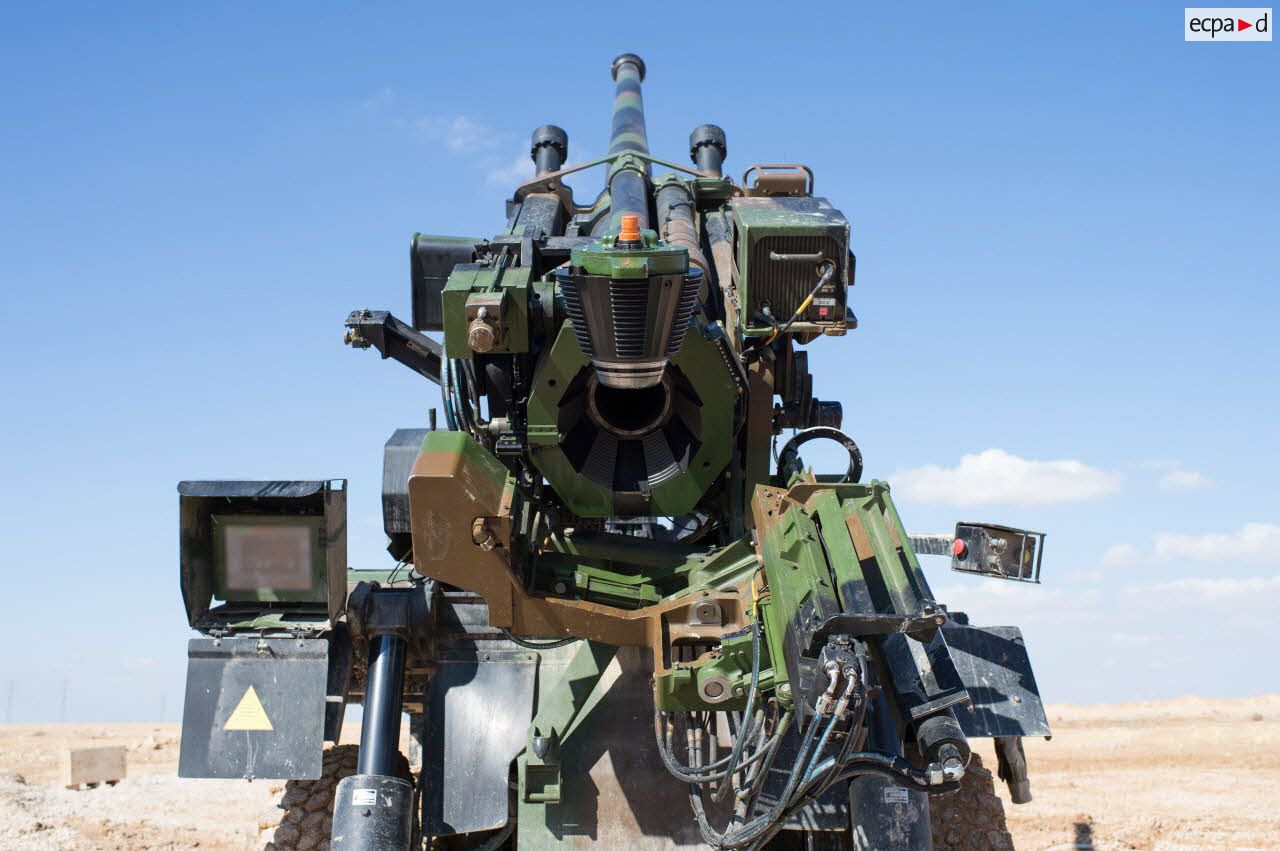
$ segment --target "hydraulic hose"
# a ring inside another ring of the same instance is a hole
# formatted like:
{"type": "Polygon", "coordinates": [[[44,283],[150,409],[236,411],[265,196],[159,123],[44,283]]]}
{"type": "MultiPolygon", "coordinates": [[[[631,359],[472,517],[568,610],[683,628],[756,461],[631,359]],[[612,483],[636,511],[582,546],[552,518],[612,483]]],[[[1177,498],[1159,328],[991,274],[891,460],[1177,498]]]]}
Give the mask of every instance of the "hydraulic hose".
{"type": "MultiPolygon", "coordinates": [[[[873,752],[853,754],[847,770],[839,773],[832,782],[850,780],[859,776],[874,775],[883,777],[900,786],[933,794],[953,791],[959,787],[958,782],[948,782],[930,786],[925,773],[900,758],[873,752]]],[[[763,833],[754,839],[750,849],[760,849],[781,829],[786,817],[807,805],[818,797],[830,784],[815,788],[811,780],[798,790],[796,801],[763,833]]],[[[818,766],[819,773],[832,760],[828,760],[818,766]]]]}
{"type": "MultiPolygon", "coordinates": [[[[812,746],[820,723],[819,716],[815,716],[809,723],[785,787],[775,804],[762,815],[739,827],[732,827],[724,833],[716,832],[707,819],[700,786],[691,783],[689,788],[690,802],[704,841],[716,848],[727,848],[738,847],[749,843],[766,831],[789,806],[808,763],[812,746]]],[[[823,697],[827,698],[833,693],[838,683],[838,671],[823,697]]]]}
{"type": "MultiPolygon", "coordinates": [[[[758,693],[760,666],[760,624],[758,618],[751,621],[753,662],[747,702],[744,714],[744,718],[752,718],[758,693]]],[[[742,735],[737,738],[729,759],[729,765],[725,775],[731,777],[736,771],[736,767],[746,740],[748,736],[742,735]]],[[[712,793],[712,800],[718,801],[723,799],[728,788],[729,784],[724,782],[712,793]]]]}
{"type": "MultiPolygon", "coordinates": [[[[723,770],[729,763],[728,756],[699,767],[683,765],[676,761],[663,730],[664,716],[660,710],[655,710],[655,736],[659,752],[667,769],[676,779],[686,782],[706,784],[723,780],[729,777],[729,773],[723,770]]],[[[785,731],[785,726],[780,726],[777,732],[766,741],[757,752],[738,765],[737,769],[740,770],[756,763],[763,757],[765,747],[776,737],[785,731]]],[[[762,723],[751,728],[748,737],[754,737],[761,731],[762,723]]],[[[785,722],[790,716],[784,716],[785,722]]]]}
{"type": "MultiPolygon", "coordinates": [[[[696,227],[693,201],[684,183],[673,179],[662,180],[656,195],[656,214],[662,239],[670,244],[687,249],[690,265],[699,268],[703,274],[704,288],[711,279],[711,268],[701,249],[696,227]]],[[[705,291],[701,299],[706,300],[705,291]]]]}

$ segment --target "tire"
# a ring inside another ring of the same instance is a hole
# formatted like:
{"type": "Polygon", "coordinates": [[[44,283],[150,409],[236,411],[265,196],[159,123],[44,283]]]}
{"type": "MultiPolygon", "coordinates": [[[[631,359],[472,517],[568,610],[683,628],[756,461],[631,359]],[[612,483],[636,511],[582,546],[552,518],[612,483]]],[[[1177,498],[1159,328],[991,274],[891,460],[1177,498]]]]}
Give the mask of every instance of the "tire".
{"type": "Polygon", "coordinates": [[[983,766],[981,758],[973,753],[959,789],[951,793],[930,796],[929,801],[933,842],[935,851],[952,851],[959,848],[968,851],[1012,851],[1014,845],[1006,823],[1003,805],[995,790],[994,774],[983,766]]]}
{"type": "MultiPolygon", "coordinates": [[[[263,851],[329,851],[335,790],[339,780],[356,773],[358,749],[357,745],[339,745],[324,752],[321,777],[313,780],[290,780],[282,787],[273,787],[273,793],[283,793],[278,802],[270,808],[259,824],[259,839],[264,842],[263,851]]],[[[401,754],[398,774],[406,778],[411,777],[407,760],[401,754]]]]}

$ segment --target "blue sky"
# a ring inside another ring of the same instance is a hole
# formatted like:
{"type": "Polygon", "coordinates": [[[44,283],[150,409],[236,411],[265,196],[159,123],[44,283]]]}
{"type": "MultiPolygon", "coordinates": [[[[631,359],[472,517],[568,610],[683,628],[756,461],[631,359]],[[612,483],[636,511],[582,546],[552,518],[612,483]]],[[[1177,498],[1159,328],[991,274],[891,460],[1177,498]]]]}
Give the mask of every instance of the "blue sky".
{"type": "Polygon", "coordinates": [[[0,504],[6,608],[0,619],[0,718],[17,720],[178,718],[188,634],[177,591],[177,480],[184,478],[350,477],[353,564],[382,564],[378,495],[382,442],[395,427],[421,425],[439,396],[412,372],[340,345],[342,319],[356,306],[408,312],[407,239],[413,231],[489,236],[502,226],[504,198],[526,167],[528,131],[548,121],[567,128],[575,161],[605,150],[612,96],[608,62],[624,49],[644,56],[649,137],[654,152],[683,161],[689,129],[708,120],[726,128],[732,173],[758,161],[805,161],[817,171],[817,187],[853,220],[860,279],[851,297],[863,325],[852,337],[811,347],[818,396],[840,399],[871,476],[890,479],[909,527],[942,532],[957,520],[993,520],[1047,531],[1046,585],[1032,589],[948,573],[944,562],[927,566],[937,595],[981,622],[1023,624],[1047,700],[1085,702],[1276,691],[1278,658],[1266,649],[1280,597],[1277,281],[1277,46],[1182,42],[1182,7],[1171,4],[834,4],[786,15],[741,3],[717,17],[698,11],[666,23],[613,6],[488,8],[367,4],[349,11],[322,4],[119,5],[27,4],[9,9],[0,39],[0,291],[10,326],[0,340],[4,483],[0,504]]]}

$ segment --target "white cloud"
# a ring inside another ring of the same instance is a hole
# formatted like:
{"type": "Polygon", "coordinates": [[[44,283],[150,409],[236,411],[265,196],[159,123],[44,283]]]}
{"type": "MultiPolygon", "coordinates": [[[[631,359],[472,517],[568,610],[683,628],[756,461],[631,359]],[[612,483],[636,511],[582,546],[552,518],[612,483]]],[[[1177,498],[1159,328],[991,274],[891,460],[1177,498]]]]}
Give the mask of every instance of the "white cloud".
{"type": "Polygon", "coordinates": [[[938,503],[961,506],[1001,503],[1032,505],[1086,501],[1098,498],[1117,490],[1121,476],[1074,460],[1027,460],[1000,449],[989,449],[980,453],[964,455],[957,466],[948,468],[932,465],[900,471],[891,479],[896,494],[908,500],[924,503],[938,503]]]}
{"type": "Polygon", "coordinates": [[[1113,642],[1129,645],[1136,644],[1147,644],[1159,642],[1162,638],[1160,635],[1152,633],[1139,633],[1119,631],[1111,633],[1110,638],[1113,642]]]}
{"type": "Polygon", "coordinates": [[[395,93],[391,88],[383,88],[365,99],[361,104],[361,109],[369,111],[375,111],[388,106],[394,103],[396,98],[395,93]]]}
{"type": "Polygon", "coordinates": [[[1101,557],[1101,563],[1108,567],[1120,567],[1133,565],[1142,561],[1142,555],[1137,548],[1129,544],[1119,544],[1108,547],[1101,557]]]}
{"type": "Polygon", "coordinates": [[[481,122],[466,116],[430,116],[419,118],[412,122],[413,128],[429,140],[441,142],[448,148],[455,151],[471,151],[493,147],[497,140],[497,134],[481,122]]]}
{"type": "Polygon", "coordinates": [[[514,186],[522,183],[532,178],[535,173],[533,161],[527,153],[516,155],[507,165],[495,167],[489,170],[486,176],[486,182],[491,185],[514,186]]]}
{"type": "Polygon", "coordinates": [[[1038,626],[1095,623],[1103,618],[1103,596],[1097,588],[1073,589],[969,577],[965,581],[934,587],[935,599],[946,605],[949,610],[967,612],[975,624],[1034,624],[1038,626]]]}
{"type": "Polygon", "coordinates": [[[1280,525],[1262,522],[1246,523],[1235,532],[1194,535],[1171,532],[1162,532],[1155,535],[1149,548],[1141,549],[1130,544],[1118,544],[1107,549],[1102,556],[1102,564],[1113,567],[1179,561],[1190,561],[1224,563],[1280,564],[1280,525]]]}
{"type": "Polygon", "coordinates": [[[1202,489],[1210,485],[1210,480],[1200,472],[1178,469],[1166,473],[1159,478],[1158,483],[1160,489],[1178,491],[1186,491],[1202,489]]]}
{"type": "Polygon", "coordinates": [[[1125,589],[1125,595],[1140,602],[1142,606],[1164,608],[1204,608],[1210,606],[1227,606],[1233,611],[1246,610],[1273,610],[1280,602],[1280,575],[1268,577],[1191,577],[1156,583],[1141,584],[1125,589]]]}
{"type": "Polygon", "coordinates": [[[1212,480],[1200,472],[1186,469],[1181,462],[1175,459],[1155,459],[1144,462],[1140,465],[1142,469],[1160,474],[1156,482],[1160,489],[1172,491],[1189,491],[1202,489],[1212,485],[1212,480]]]}

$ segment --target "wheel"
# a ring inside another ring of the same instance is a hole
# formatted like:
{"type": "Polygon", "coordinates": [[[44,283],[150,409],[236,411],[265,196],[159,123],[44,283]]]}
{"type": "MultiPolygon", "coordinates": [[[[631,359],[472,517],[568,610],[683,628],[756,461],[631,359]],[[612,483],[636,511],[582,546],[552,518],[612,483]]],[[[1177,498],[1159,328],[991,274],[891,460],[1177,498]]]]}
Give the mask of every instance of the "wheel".
{"type": "Polygon", "coordinates": [[[1002,801],[996,794],[993,774],[983,766],[981,758],[973,753],[959,789],[954,792],[929,796],[929,800],[934,851],[950,851],[955,848],[970,851],[1012,851],[1014,844],[1008,831],[1002,801]]]}
{"type": "MultiPolygon", "coordinates": [[[[272,806],[259,824],[259,837],[264,843],[263,851],[325,851],[329,849],[336,786],[340,780],[356,773],[358,745],[339,745],[328,750],[323,755],[322,776],[313,780],[290,780],[282,787],[273,788],[273,792],[283,792],[279,802],[272,806]]],[[[398,775],[407,779],[411,777],[407,759],[400,754],[398,775]]]]}

